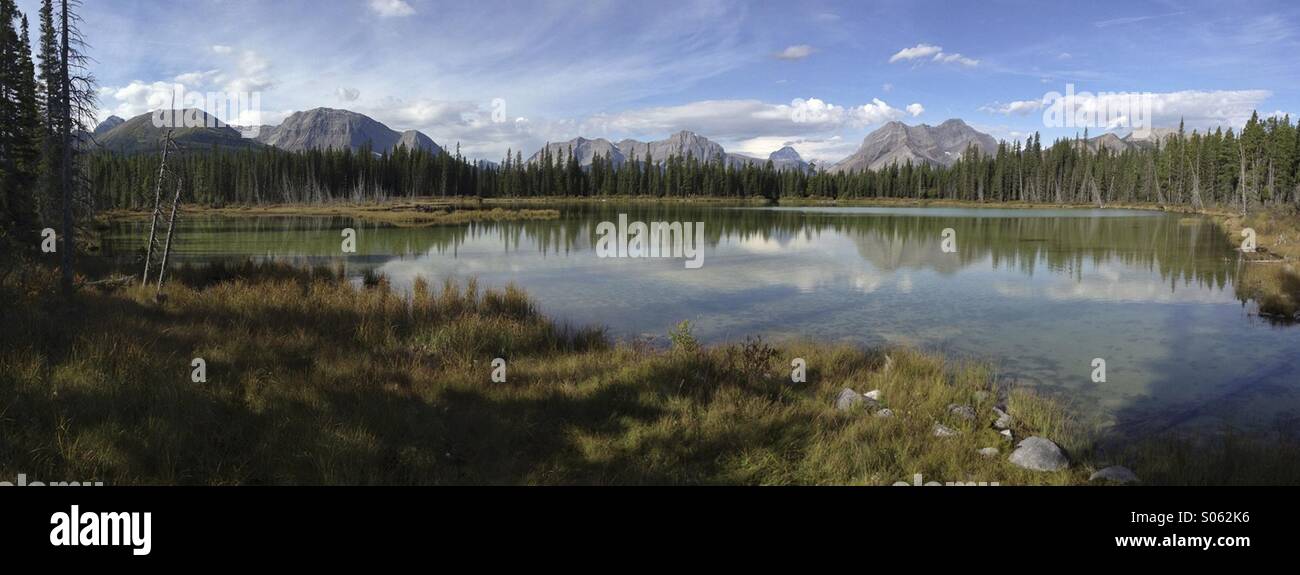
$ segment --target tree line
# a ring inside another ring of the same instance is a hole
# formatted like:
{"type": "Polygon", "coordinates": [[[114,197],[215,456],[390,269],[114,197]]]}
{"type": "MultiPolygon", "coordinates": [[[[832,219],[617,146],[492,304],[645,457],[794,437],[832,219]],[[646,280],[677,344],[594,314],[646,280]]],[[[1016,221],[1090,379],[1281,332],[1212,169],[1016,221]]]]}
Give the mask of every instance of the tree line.
{"type": "Polygon", "coordinates": [[[83,155],[77,141],[93,115],[95,104],[94,80],[87,71],[84,41],[80,33],[79,0],[43,0],[37,17],[39,29],[36,47],[32,42],[32,22],[18,9],[14,0],[0,0],[0,244],[7,273],[16,257],[35,250],[44,229],[56,229],[64,289],[71,289],[73,256],[77,225],[93,207],[93,194],[83,171],[83,155]]]}
{"type": "MultiPolygon", "coordinates": [[[[1183,127],[1151,144],[1112,149],[1082,135],[1044,145],[1039,133],[1017,142],[1003,142],[990,154],[971,146],[951,167],[909,162],[875,170],[835,173],[823,170],[776,170],[771,162],[736,165],[721,158],[649,157],[617,163],[607,156],[598,156],[586,167],[571,153],[553,153],[547,147],[531,162],[513,150],[497,164],[470,161],[460,154],[401,149],[380,155],[367,150],[317,150],[293,153],[272,149],[204,149],[182,155],[175,165],[188,183],[189,199],[204,204],[284,203],[459,196],[499,198],[609,196],[779,198],[793,197],[942,199],[1057,204],[1145,203],[1199,208],[1211,205],[1247,208],[1257,204],[1300,203],[1300,132],[1289,116],[1260,118],[1256,113],[1239,133],[1231,128],[1188,132],[1183,127]]],[[[89,158],[89,175],[99,205],[126,208],[146,207],[159,160],[154,155],[126,155],[98,151],[89,158]]]]}

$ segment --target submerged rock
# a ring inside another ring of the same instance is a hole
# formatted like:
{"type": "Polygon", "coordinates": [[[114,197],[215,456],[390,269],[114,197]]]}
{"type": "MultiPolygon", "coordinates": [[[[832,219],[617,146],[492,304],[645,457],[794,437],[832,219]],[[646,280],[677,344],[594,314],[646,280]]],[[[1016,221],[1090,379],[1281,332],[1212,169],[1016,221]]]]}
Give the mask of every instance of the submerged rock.
{"type": "Polygon", "coordinates": [[[1123,466],[1110,466],[1096,472],[1089,477],[1089,481],[1106,481],[1123,484],[1141,481],[1133,471],[1123,466]]]}
{"type": "Polygon", "coordinates": [[[1011,463],[1023,468],[1038,471],[1056,471],[1067,468],[1069,464],[1068,460],[1060,448],[1053,442],[1044,438],[1034,436],[1021,441],[1010,457],[1011,463]]]}

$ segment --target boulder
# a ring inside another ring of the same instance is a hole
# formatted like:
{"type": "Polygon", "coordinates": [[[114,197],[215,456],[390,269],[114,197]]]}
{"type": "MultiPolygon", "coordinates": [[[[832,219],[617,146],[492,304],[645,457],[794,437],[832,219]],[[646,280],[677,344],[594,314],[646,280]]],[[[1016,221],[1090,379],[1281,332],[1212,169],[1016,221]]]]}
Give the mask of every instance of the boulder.
{"type": "Polygon", "coordinates": [[[961,433],[956,430],[939,423],[935,423],[933,429],[933,435],[937,437],[947,437],[959,435],[961,433]]]}
{"type": "Polygon", "coordinates": [[[976,419],[976,412],[974,408],[968,405],[949,404],[948,409],[949,413],[956,416],[961,419],[969,421],[976,419]]]}
{"type": "Polygon", "coordinates": [[[1008,441],[1013,441],[1013,434],[1010,429],[1006,429],[999,432],[1001,436],[1002,436],[1008,441]]]}
{"type": "Polygon", "coordinates": [[[1034,436],[1021,441],[1010,457],[1010,463],[1023,468],[1038,471],[1057,471],[1069,467],[1069,462],[1062,450],[1053,442],[1047,439],[1034,436]]]}
{"type": "Polygon", "coordinates": [[[894,412],[889,408],[885,408],[878,411],[873,415],[876,417],[882,417],[886,418],[894,416],[894,412]]]}
{"type": "Polygon", "coordinates": [[[864,396],[869,399],[876,401],[880,401],[882,396],[882,391],[878,389],[867,392],[864,396]]]}
{"type": "Polygon", "coordinates": [[[837,396],[835,402],[836,409],[840,411],[848,411],[858,408],[865,398],[850,388],[844,388],[837,396]]]}
{"type": "Polygon", "coordinates": [[[993,410],[997,417],[996,421],[994,423],[994,427],[1000,430],[1006,430],[1010,428],[1012,423],[1012,417],[1006,412],[999,408],[994,407],[993,410]]]}
{"type": "Polygon", "coordinates": [[[1109,466],[1094,473],[1089,477],[1089,481],[1106,481],[1123,484],[1141,481],[1133,471],[1123,466],[1109,466]]]}

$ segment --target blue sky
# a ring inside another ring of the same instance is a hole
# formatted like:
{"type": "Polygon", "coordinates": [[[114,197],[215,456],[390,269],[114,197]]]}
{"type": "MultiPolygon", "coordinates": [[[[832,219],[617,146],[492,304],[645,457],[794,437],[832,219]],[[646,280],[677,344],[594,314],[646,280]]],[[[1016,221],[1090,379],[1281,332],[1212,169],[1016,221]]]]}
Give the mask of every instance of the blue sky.
{"type": "MultiPolygon", "coordinates": [[[[265,123],[275,124],[291,111],[326,106],[363,112],[397,129],[420,129],[445,146],[461,144],[467,155],[497,160],[511,147],[530,154],[547,141],[584,137],[657,139],[681,129],[695,130],[734,151],[762,156],[789,143],[807,158],[833,162],[853,152],[864,135],[888,120],[936,124],[954,116],[1005,140],[1039,130],[1048,138],[1075,134],[1076,129],[1045,126],[1041,101],[1051,91],[1151,93],[1156,126],[1174,125],[1183,117],[1193,127],[1240,125],[1254,108],[1262,113],[1300,113],[1300,2],[1034,2],[814,1],[748,2],[727,0],[623,2],[537,0],[454,2],[435,0],[195,0],[181,3],[149,0],[94,0],[82,10],[101,91],[102,114],[137,115],[166,102],[175,82],[192,91],[258,91],[265,123]]],[[[38,1],[18,0],[21,9],[35,16],[38,1]]]]}

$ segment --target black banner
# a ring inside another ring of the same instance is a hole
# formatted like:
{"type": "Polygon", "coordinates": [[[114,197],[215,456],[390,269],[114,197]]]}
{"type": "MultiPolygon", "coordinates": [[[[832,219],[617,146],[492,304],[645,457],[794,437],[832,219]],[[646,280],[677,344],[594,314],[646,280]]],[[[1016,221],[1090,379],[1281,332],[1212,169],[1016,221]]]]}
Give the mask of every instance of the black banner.
{"type": "Polygon", "coordinates": [[[348,557],[450,562],[488,552],[490,562],[559,557],[557,553],[578,553],[591,560],[597,551],[650,554],[636,564],[685,553],[751,564],[775,553],[826,555],[844,552],[919,561],[970,558],[995,561],[1027,556],[1057,558],[1063,566],[1100,559],[1168,561],[1191,564],[1282,557],[1294,548],[1294,491],[1277,488],[1106,488],[910,487],[867,488],[528,488],[506,487],[24,487],[0,488],[0,503],[5,511],[0,534],[7,559],[24,556],[129,564],[192,565],[195,558],[207,557],[218,564],[266,556],[318,562],[348,557]],[[914,548],[933,549],[936,555],[915,556],[914,548]]]}

